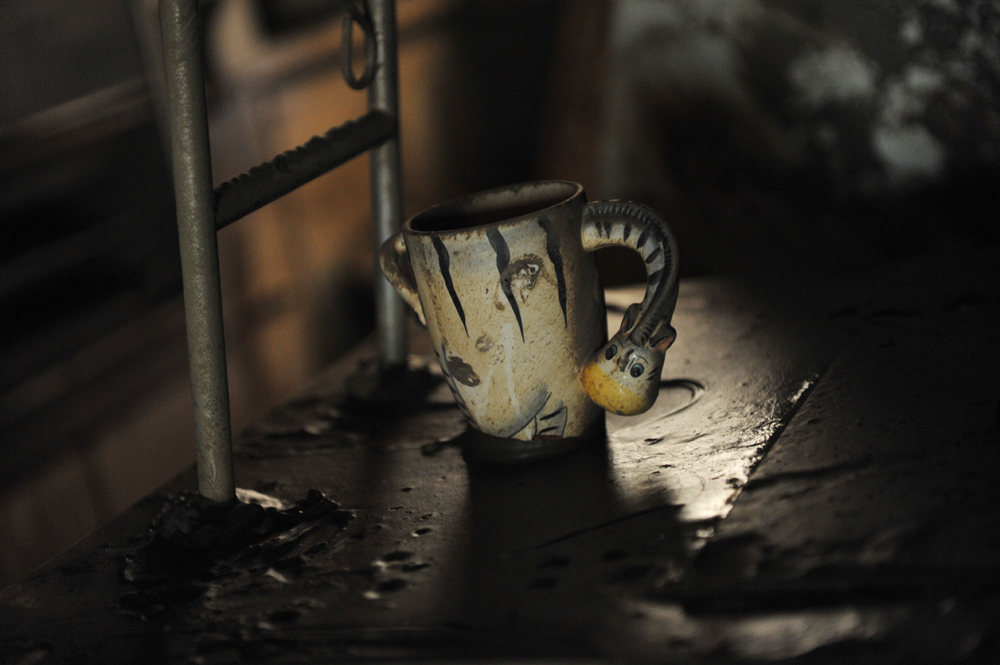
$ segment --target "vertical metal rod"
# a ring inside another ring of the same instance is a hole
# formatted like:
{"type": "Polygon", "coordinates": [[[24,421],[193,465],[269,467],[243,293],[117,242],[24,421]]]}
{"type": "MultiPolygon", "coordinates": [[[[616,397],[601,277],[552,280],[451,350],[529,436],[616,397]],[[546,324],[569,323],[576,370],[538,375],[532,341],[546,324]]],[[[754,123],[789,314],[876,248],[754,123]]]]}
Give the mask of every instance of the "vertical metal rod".
{"type": "MultiPolygon", "coordinates": [[[[369,109],[385,112],[398,122],[399,116],[398,90],[398,60],[395,5],[395,0],[368,0],[367,5],[374,29],[376,44],[376,72],[369,89],[369,109]]],[[[372,210],[375,229],[375,256],[382,243],[398,231],[402,222],[402,205],[399,140],[395,137],[370,152],[372,210]]],[[[375,298],[380,360],[382,367],[404,364],[406,359],[405,313],[404,304],[376,265],[375,298]]]]}
{"type": "Polygon", "coordinates": [[[160,0],[160,17],[168,100],[173,172],[179,233],[190,372],[194,407],[194,422],[199,492],[210,500],[227,501],[235,498],[228,385],[223,330],[221,292],[206,104],[202,60],[202,39],[198,0],[160,0]]]}

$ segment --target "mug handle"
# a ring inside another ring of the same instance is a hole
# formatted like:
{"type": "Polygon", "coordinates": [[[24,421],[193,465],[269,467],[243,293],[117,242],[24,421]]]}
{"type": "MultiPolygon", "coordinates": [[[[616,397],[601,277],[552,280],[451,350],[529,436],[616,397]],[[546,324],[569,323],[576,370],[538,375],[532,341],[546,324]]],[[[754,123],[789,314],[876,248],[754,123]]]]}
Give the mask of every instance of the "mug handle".
{"type": "Polygon", "coordinates": [[[581,235],[582,246],[588,251],[611,246],[623,246],[638,252],[644,261],[647,273],[647,290],[642,303],[630,305],[624,315],[619,331],[585,362],[581,377],[584,389],[592,401],[609,411],[622,415],[635,415],[648,410],[656,400],[665,352],[676,340],[676,332],[671,324],[678,293],[678,250],[676,240],[664,218],[649,207],[634,202],[605,201],[588,203],[584,208],[581,235]]]}
{"type": "Polygon", "coordinates": [[[420,300],[412,276],[412,270],[403,267],[400,260],[405,256],[408,260],[407,247],[401,233],[396,233],[382,244],[379,253],[379,262],[382,273],[402,298],[415,312],[421,324],[426,327],[426,321],[420,300]]]}

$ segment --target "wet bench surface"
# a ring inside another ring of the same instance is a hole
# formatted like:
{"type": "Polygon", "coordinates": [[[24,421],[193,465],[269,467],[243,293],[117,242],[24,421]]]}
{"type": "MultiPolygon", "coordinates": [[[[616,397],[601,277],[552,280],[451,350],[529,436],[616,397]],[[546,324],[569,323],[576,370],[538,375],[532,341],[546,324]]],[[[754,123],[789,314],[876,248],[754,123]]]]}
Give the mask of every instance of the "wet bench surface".
{"type": "MultiPolygon", "coordinates": [[[[375,390],[361,367],[373,351],[364,345],[337,364],[308,391],[236,439],[236,474],[240,503],[217,506],[195,497],[193,470],[142,502],[52,564],[0,594],[0,655],[8,662],[294,662],[503,659],[669,661],[800,660],[806,662],[991,661],[997,650],[998,495],[998,260],[995,252],[964,251],[933,264],[918,260],[831,285],[781,280],[761,289],[720,278],[682,282],[675,324],[680,338],[667,355],[660,398],[650,413],[634,418],[608,417],[606,439],[553,459],[495,468],[466,461],[461,447],[465,425],[432,361],[414,355],[410,372],[375,390]]],[[[641,291],[609,291],[609,328],[641,291]]]]}

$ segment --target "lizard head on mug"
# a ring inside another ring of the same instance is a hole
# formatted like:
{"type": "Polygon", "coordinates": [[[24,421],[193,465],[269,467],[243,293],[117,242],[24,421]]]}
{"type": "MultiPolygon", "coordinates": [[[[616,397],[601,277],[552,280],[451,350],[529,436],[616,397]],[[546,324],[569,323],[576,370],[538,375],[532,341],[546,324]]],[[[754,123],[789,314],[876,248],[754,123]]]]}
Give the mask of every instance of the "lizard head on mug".
{"type": "Polygon", "coordinates": [[[582,371],[583,386],[590,399],[603,408],[619,415],[635,415],[647,411],[658,397],[660,379],[665,353],[676,338],[676,332],[669,322],[669,318],[660,320],[651,334],[643,340],[641,336],[633,334],[640,318],[640,305],[631,305],[623,318],[620,330],[588,359],[582,371]]]}

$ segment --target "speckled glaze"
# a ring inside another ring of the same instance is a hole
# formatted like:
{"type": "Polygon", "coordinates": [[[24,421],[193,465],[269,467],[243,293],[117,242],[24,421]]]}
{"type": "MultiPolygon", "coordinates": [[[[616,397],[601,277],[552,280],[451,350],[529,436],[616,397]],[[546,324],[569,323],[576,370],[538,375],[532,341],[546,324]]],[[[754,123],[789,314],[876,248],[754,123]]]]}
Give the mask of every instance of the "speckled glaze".
{"type": "Polygon", "coordinates": [[[655,400],[664,343],[661,311],[652,329],[660,358],[647,363],[655,378],[642,377],[642,397],[625,404],[618,395],[631,363],[603,369],[594,363],[607,354],[607,332],[603,291],[592,250],[606,245],[634,246],[639,237],[649,238],[647,255],[660,254],[659,275],[643,303],[630,309],[628,333],[637,327],[663,287],[672,293],[663,298],[672,313],[676,292],[676,260],[665,274],[662,254],[676,255],[676,249],[661,242],[665,225],[657,215],[657,226],[631,211],[596,209],[603,204],[588,204],[581,185],[558,181],[521,184],[474,194],[432,207],[408,221],[400,232],[384,244],[379,257],[383,272],[427,327],[436,353],[459,408],[479,432],[513,442],[531,442],[532,449],[543,450],[566,441],[591,437],[602,432],[601,405],[620,413],[641,412],[655,400]],[[655,386],[651,400],[646,385],[655,386]]]}

